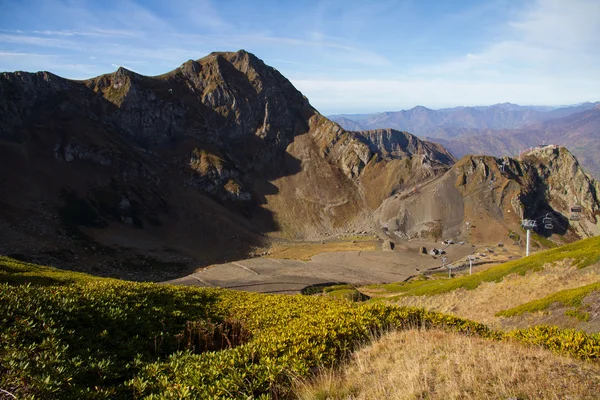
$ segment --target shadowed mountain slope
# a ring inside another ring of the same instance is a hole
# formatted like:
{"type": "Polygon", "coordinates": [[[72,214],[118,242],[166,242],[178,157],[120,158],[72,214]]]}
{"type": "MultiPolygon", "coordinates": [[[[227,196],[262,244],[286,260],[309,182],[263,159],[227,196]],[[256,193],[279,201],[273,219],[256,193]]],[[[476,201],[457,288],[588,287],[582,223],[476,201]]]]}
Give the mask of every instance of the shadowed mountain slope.
{"type": "Polygon", "coordinates": [[[233,53],[215,53],[196,61],[188,61],[174,71],[155,77],[145,77],[120,67],[116,72],[84,81],[67,80],[46,72],[0,74],[0,229],[0,252],[51,264],[74,267],[88,264],[93,273],[140,279],[161,279],[181,275],[184,269],[247,256],[268,242],[268,236],[295,239],[320,238],[353,229],[369,229],[372,225],[371,213],[383,199],[421,178],[437,176],[449,168],[454,159],[440,146],[422,141],[408,134],[395,134],[380,148],[377,132],[370,135],[348,132],[319,114],[284,76],[244,50],[233,53]],[[383,170],[388,177],[384,183],[378,181],[383,170]]]}

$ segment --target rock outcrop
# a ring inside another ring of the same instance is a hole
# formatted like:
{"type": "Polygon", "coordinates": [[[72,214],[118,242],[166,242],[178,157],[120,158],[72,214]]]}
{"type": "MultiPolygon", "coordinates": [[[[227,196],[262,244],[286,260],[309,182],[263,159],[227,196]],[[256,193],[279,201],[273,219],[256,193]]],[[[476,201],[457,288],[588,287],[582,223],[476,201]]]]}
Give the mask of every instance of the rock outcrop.
{"type": "Polygon", "coordinates": [[[501,159],[487,156],[465,156],[443,175],[422,186],[418,191],[410,191],[390,197],[384,201],[375,214],[384,230],[399,237],[406,238],[426,237],[431,238],[461,237],[487,243],[507,238],[507,233],[520,231],[521,219],[534,219],[538,222],[537,233],[547,237],[555,235],[556,240],[571,240],[600,234],[600,208],[599,184],[582,171],[577,160],[566,148],[555,146],[543,146],[525,155],[520,159],[505,158],[501,159]],[[571,220],[571,209],[572,205],[582,205],[580,220],[571,220]],[[547,214],[551,221],[552,229],[544,228],[543,219],[547,214]]]}

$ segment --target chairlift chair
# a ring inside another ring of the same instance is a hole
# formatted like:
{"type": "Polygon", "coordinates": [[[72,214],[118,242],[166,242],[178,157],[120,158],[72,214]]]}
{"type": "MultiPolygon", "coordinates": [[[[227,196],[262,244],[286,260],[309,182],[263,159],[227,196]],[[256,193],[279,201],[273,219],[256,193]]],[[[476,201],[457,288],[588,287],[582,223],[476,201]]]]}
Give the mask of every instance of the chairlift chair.
{"type": "Polygon", "coordinates": [[[581,218],[581,212],[583,211],[583,207],[579,204],[573,204],[570,209],[571,213],[570,216],[570,220],[575,221],[579,221],[581,218]]]}
{"type": "Polygon", "coordinates": [[[546,214],[542,221],[545,229],[549,229],[549,230],[553,229],[552,218],[549,217],[550,214],[546,214]]]}

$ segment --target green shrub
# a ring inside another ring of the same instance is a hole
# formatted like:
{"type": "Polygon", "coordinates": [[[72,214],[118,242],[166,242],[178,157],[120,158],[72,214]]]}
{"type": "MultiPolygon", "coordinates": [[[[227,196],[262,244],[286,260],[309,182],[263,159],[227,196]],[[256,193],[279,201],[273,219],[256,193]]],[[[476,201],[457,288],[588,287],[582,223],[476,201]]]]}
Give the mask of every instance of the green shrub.
{"type": "Polygon", "coordinates": [[[589,312],[582,311],[578,309],[571,309],[565,311],[565,315],[573,317],[579,320],[580,321],[585,322],[589,321],[590,317],[591,317],[589,312]]]}
{"type": "MultiPolygon", "coordinates": [[[[184,287],[103,279],[42,267],[3,258],[0,267],[0,324],[0,387],[14,393],[20,398],[65,399],[143,398],[154,399],[268,398],[286,396],[293,376],[305,376],[319,366],[330,366],[346,356],[361,343],[370,340],[374,334],[391,328],[441,328],[498,340],[506,337],[481,324],[451,316],[419,309],[341,301],[322,296],[302,296],[270,295],[209,288],[184,287]]],[[[598,358],[598,336],[555,330],[549,336],[527,331],[519,331],[506,336],[586,358],[598,358]]]]}

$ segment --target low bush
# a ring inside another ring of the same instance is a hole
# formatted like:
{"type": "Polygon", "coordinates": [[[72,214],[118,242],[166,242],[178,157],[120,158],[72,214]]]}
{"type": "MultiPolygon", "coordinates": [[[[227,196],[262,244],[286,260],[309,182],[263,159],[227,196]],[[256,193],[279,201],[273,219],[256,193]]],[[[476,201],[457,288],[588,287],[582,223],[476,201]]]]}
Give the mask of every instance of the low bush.
{"type": "MultiPolygon", "coordinates": [[[[65,399],[143,398],[154,399],[268,398],[287,396],[292,377],[309,375],[316,367],[333,365],[379,332],[389,329],[438,328],[499,340],[506,336],[481,324],[455,317],[419,309],[341,301],[323,296],[293,296],[250,293],[211,288],[181,287],[103,279],[2,259],[0,265],[0,327],[0,388],[14,393],[18,398],[65,399]],[[24,284],[23,277],[41,277],[24,284]]],[[[553,330],[551,335],[543,335],[533,331],[518,331],[509,337],[587,358],[599,358],[597,336],[553,330]]]]}

